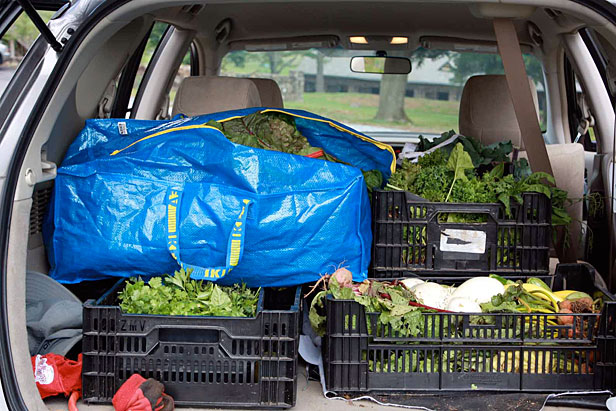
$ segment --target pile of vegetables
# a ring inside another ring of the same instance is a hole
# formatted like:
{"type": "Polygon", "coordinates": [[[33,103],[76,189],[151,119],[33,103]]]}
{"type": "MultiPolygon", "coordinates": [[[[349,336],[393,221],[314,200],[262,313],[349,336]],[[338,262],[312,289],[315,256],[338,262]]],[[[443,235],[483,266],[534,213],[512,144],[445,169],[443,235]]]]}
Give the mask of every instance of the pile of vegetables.
{"type": "MultiPolygon", "coordinates": [[[[510,163],[509,156],[512,151],[512,143],[496,143],[488,146],[484,146],[472,138],[460,136],[451,144],[420,156],[416,163],[406,159],[401,162],[387,184],[385,189],[409,191],[431,202],[496,203],[500,202],[504,205],[507,215],[511,217],[511,201],[523,203],[522,194],[526,192],[536,192],[544,194],[551,199],[552,209],[552,224],[556,226],[567,225],[572,221],[564,209],[567,199],[567,193],[556,187],[552,176],[541,172],[531,173],[527,161],[523,159],[510,163]],[[513,172],[506,173],[507,168],[513,168],[513,172]]],[[[424,151],[451,137],[455,132],[451,131],[432,142],[421,138],[418,151],[424,151]]],[[[471,216],[449,215],[449,221],[460,222],[474,222],[471,216]]]]}
{"type": "MultiPolygon", "coordinates": [[[[331,275],[323,278],[324,289],[317,294],[311,303],[310,318],[314,329],[322,335],[325,318],[319,313],[325,298],[329,294],[338,299],[351,299],[366,307],[366,312],[381,312],[380,323],[393,325],[394,329],[410,336],[420,335],[406,332],[417,327],[412,324],[403,324],[408,320],[416,319],[422,312],[470,313],[474,314],[511,312],[516,313],[559,314],[596,313],[601,311],[602,297],[594,299],[582,291],[566,290],[553,292],[547,284],[538,278],[530,278],[525,282],[508,280],[496,275],[471,278],[457,287],[412,278],[391,282],[368,280],[358,284],[352,283],[352,274],[344,268],[340,268],[331,275]]],[[[573,324],[573,316],[560,315],[548,318],[551,323],[573,324]]]]}
{"type": "MultiPolygon", "coordinates": [[[[222,122],[211,120],[206,124],[218,128],[231,141],[237,144],[264,149],[305,156],[312,158],[346,164],[319,147],[311,146],[306,137],[302,135],[297,128],[293,117],[283,113],[275,112],[254,113],[222,122]]],[[[375,188],[380,188],[383,184],[383,176],[379,170],[362,170],[368,190],[371,191],[375,188]]]]}
{"type": "Polygon", "coordinates": [[[430,312],[482,313],[481,304],[489,303],[493,297],[505,293],[505,286],[496,279],[488,277],[476,277],[468,280],[458,287],[447,286],[414,278],[391,282],[367,280],[359,284],[352,284],[352,274],[344,268],[340,268],[331,275],[323,278],[324,289],[314,296],[311,306],[309,316],[312,326],[318,334],[324,335],[325,317],[321,314],[326,296],[331,295],[336,299],[349,299],[354,300],[365,307],[367,313],[380,313],[379,322],[384,325],[389,325],[397,335],[408,337],[422,335],[424,320],[421,313],[430,312]]]}
{"type": "Polygon", "coordinates": [[[330,276],[323,277],[324,289],[316,294],[311,304],[309,318],[313,329],[322,337],[325,333],[326,318],[323,314],[325,297],[330,294],[337,299],[351,299],[366,307],[366,312],[380,312],[379,322],[384,325],[388,325],[401,336],[409,337],[418,335],[423,332],[424,321],[422,315],[424,311],[437,312],[434,309],[417,304],[417,300],[411,291],[401,283],[392,283],[367,280],[358,284],[352,284],[352,273],[345,268],[339,268],[330,276]]]}
{"type": "Polygon", "coordinates": [[[169,275],[151,278],[147,283],[140,278],[132,278],[126,281],[124,289],[117,295],[123,312],[131,314],[181,315],[240,317],[255,317],[260,290],[252,290],[243,285],[235,285],[231,287],[219,286],[212,282],[192,280],[190,276],[192,269],[175,271],[173,276],[169,275]]]}
{"type": "MultiPolygon", "coordinates": [[[[351,274],[346,268],[340,268],[331,275],[325,276],[315,289],[322,285],[322,289],[315,295],[310,307],[309,318],[313,329],[322,337],[325,333],[326,318],[324,314],[325,298],[352,300],[365,307],[366,316],[377,316],[376,333],[369,329],[375,324],[369,318],[366,322],[369,334],[384,337],[408,338],[412,337],[427,338],[481,338],[481,327],[465,329],[461,317],[452,317],[448,320],[435,313],[469,313],[468,320],[472,324],[502,324],[501,338],[516,338],[527,332],[531,332],[535,338],[544,338],[549,341],[561,338],[587,338],[594,330],[587,329],[594,323],[572,314],[585,313],[600,313],[603,299],[598,295],[594,299],[586,293],[574,290],[554,291],[539,278],[530,278],[525,282],[508,280],[496,275],[471,278],[456,287],[413,278],[390,282],[385,281],[367,280],[361,283],[353,283],[351,274]],[[525,328],[517,321],[495,321],[498,317],[492,313],[533,314],[524,316],[525,328]],[[556,327],[547,330],[547,325],[556,327]]],[[[582,373],[587,372],[587,365],[593,362],[574,353],[562,353],[550,360],[552,353],[539,351],[527,352],[522,359],[519,353],[500,351],[495,345],[493,350],[485,349],[452,358],[441,358],[440,363],[444,371],[518,372],[522,366],[525,372],[536,373],[569,372],[583,368],[582,373]]],[[[439,359],[419,351],[396,350],[393,345],[391,354],[381,358],[368,358],[370,371],[388,370],[392,372],[413,371],[428,372],[439,359]]]]}

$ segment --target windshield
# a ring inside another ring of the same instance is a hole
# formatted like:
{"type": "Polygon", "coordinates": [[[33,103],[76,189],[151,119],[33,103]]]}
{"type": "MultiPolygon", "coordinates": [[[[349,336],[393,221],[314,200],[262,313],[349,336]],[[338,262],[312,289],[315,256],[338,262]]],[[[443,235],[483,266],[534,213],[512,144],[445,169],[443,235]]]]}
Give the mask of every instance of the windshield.
{"type": "MultiPolygon", "coordinates": [[[[282,91],[285,107],[305,110],[337,120],[363,132],[407,132],[429,134],[438,134],[450,130],[458,130],[458,114],[463,85],[470,76],[478,74],[500,74],[504,72],[500,56],[495,54],[463,53],[419,48],[411,56],[413,71],[407,75],[355,73],[350,70],[350,58],[354,55],[376,55],[373,51],[322,50],[257,52],[235,51],[226,55],[222,63],[221,75],[230,76],[273,78],[278,83],[282,91]]],[[[526,55],[525,60],[528,73],[535,81],[538,90],[541,121],[545,125],[545,93],[541,63],[534,56],[526,55]]]]}

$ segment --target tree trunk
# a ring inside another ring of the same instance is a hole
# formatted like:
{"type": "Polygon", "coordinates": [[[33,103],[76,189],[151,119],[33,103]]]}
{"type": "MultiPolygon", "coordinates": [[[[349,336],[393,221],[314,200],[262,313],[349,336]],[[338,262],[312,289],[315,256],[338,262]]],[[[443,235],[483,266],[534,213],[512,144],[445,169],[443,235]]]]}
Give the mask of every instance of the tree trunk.
{"type": "Polygon", "coordinates": [[[324,55],[320,51],[316,51],[316,62],[317,66],[316,77],[316,92],[322,93],[325,92],[324,66],[324,55]]]}
{"type": "Polygon", "coordinates": [[[270,69],[271,74],[279,74],[280,70],[280,56],[275,52],[268,52],[267,54],[269,67],[270,69]]]}
{"type": "Polygon", "coordinates": [[[404,110],[404,104],[407,82],[407,75],[395,75],[389,74],[383,76],[380,84],[379,101],[379,107],[375,119],[379,120],[397,122],[411,122],[404,110]]]}

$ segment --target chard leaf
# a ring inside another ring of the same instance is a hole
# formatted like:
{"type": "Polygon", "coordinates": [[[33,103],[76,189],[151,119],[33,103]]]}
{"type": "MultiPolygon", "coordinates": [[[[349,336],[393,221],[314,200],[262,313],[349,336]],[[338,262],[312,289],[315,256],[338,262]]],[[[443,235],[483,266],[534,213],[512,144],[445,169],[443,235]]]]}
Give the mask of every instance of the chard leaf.
{"type": "Polygon", "coordinates": [[[502,178],[504,174],[504,169],[505,163],[501,162],[492,169],[489,173],[490,178],[498,179],[502,178]]]}
{"type": "Polygon", "coordinates": [[[472,161],[468,153],[464,149],[463,145],[459,142],[452,151],[447,164],[448,169],[454,172],[454,178],[445,201],[446,203],[450,196],[456,181],[456,180],[469,181],[465,173],[467,170],[475,168],[472,161]]]}
{"type": "Polygon", "coordinates": [[[539,182],[544,179],[548,182],[554,185],[556,184],[553,176],[547,173],[543,172],[534,172],[536,173],[532,173],[530,177],[531,181],[539,182]]]}
{"type": "Polygon", "coordinates": [[[535,192],[540,193],[545,195],[549,198],[551,198],[552,194],[548,186],[541,184],[533,184],[525,186],[525,191],[530,192],[535,192]]]}
{"type": "Polygon", "coordinates": [[[412,311],[416,310],[416,307],[411,306],[407,304],[406,306],[402,305],[395,305],[390,312],[391,317],[392,316],[403,316],[408,313],[412,311]]]}
{"type": "Polygon", "coordinates": [[[507,193],[503,193],[499,194],[498,199],[505,207],[506,215],[509,216],[511,215],[510,199],[510,195],[507,193]]]}
{"type": "Polygon", "coordinates": [[[325,315],[321,315],[320,311],[324,309],[324,298],[326,298],[328,291],[324,290],[316,294],[312,301],[309,312],[309,320],[312,327],[319,336],[325,336],[325,331],[326,319],[325,315]]]}
{"type": "Polygon", "coordinates": [[[466,170],[473,169],[474,167],[473,163],[470,156],[464,149],[462,144],[458,143],[452,151],[447,164],[448,169],[454,172],[454,180],[459,179],[465,181],[469,180],[468,179],[465,174],[466,170]]]}

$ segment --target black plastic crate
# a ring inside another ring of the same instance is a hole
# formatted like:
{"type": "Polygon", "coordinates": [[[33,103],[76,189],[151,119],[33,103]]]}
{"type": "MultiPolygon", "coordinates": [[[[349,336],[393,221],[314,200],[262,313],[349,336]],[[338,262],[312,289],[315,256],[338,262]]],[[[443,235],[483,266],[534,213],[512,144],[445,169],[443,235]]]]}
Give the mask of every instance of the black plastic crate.
{"type": "Polygon", "coordinates": [[[372,213],[373,242],[370,277],[377,279],[392,279],[413,276],[427,277],[436,275],[443,276],[485,275],[491,273],[516,277],[549,275],[549,255],[551,240],[551,202],[545,195],[538,193],[524,193],[522,205],[511,200],[511,216],[507,217],[503,204],[455,203],[432,203],[408,192],[375,190],[373,194],[372,213]],[[464,214],[482,217],[486,222],[470,223],[457,223],[442,221],[449,214],[464,214]]]}
{"type": "MultiPolygon", "coordinates": [[[[327,327],[324,349],[325,374],[327,389],[340,392],[375,391],[448,391],[495,390],[539,392],[600,389],[613,389],[616,384],[616,302],[607,301],[601,314],[574,314],[573,325],[551,325],[547,322],[549,314],[498,313],[478,315],[451,313],[424,313],[422,330],[412,337],[401,337],[388,326],[378,325],[378,313],[365,313],[364,307],[352,300],[336,300],[330,297],[326,301],[327,327]]],[[[575,289],[592,294],[596,289],[593,285],[595,271],[589,264],[560,264],[557,269],[555,281],[560,289],[575,289]]]]}
{"type": "Polygon", "coordinates": [[[156,379],[165,385],[165,391],[173,397],[178,405],[210,407],[239,407],[288,408],[295,405],[297,381],[297,356],[300,326],[300,303],[301,287],[280,290],[266,289],[261,291],[256,316],[251,318],[143,315],[123,314],[115,298],[124,285],[123,280],[97,301],[89,300],[83,306],[83,399],[89,403],[110,403],[113,396],[125,380],[135,373],[156,379]]]}

